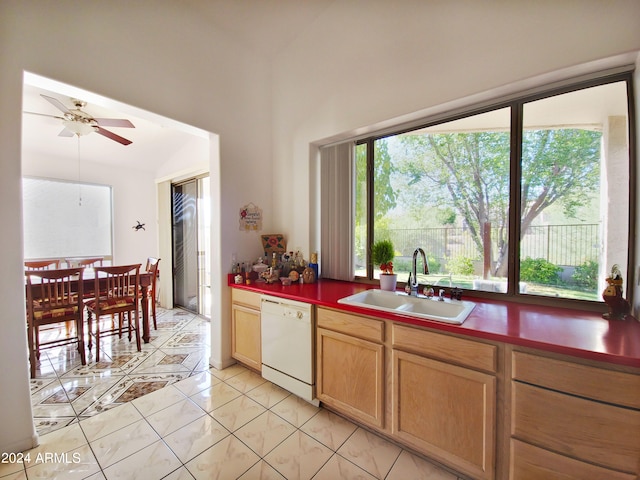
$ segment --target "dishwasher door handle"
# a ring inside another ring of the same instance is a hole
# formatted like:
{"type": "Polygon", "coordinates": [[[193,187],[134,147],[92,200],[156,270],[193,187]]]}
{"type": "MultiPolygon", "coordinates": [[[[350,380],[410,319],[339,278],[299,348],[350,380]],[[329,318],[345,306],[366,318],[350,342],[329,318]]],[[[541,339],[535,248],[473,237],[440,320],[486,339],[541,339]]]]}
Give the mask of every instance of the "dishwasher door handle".
{"type": "Polygon", "coordinates": [[[265,298],[263,298],[260,300],[264,303],[269,303],[277,305],[280,305],[280,302],[278,301],[273,300],[265,298]]]}

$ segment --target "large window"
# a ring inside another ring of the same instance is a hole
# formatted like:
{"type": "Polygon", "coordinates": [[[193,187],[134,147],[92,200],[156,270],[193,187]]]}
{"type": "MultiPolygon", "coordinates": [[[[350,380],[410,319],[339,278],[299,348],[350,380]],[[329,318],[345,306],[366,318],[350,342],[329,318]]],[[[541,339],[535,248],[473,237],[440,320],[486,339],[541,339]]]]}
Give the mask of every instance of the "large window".
{"type": "Polygon", "coordinates": [[[368,260],[372,242],[389,238],[395,246],[394,266],[400,282],[406,281],[416,246],[427,252],[430,274],[418,278],[419,283],[514,295],[531,295],[569,299],[600,301],[605,278],[616,263],[626,278],[630,259],[630,164],[628,75],[623,75],[510,101],[493,108],[410,130],[358,141],[355,151],[355,277],[374,280],[379,276],[379,267],[368,260]]]}
{"type": "Polygon", "coordinates": [[[84,257],[103,257],[108,259],[112,257],[112,202],[111,187],[102,185],[89,184],[38,178],[23,178],[23,201],[24,257],[30,259],[67,258],[84,257]]]}

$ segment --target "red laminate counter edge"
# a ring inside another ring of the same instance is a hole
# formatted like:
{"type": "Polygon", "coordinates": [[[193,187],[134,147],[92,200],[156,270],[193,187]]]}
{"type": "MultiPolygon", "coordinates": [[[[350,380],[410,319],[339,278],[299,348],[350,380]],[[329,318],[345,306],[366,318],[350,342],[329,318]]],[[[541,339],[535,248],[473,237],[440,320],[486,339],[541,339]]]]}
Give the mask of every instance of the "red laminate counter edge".
{"type": "Polygon", "coordinates": [[[623,321],[603,319],[599,313],[577,310],[480,299],[476,298],[470,299],[477,305],[462,325],[456,325],[413,318],[409,316],[362,308],[337,303],[339,299],[376,286],[350,282],[322,279],[312,284],[293,284],[285,287],[279,283],[269,284],[264,283],[234,284],[230,275],[227,283],[231,287],[356,313],[463,335],[537,349],[597,361],[640,368],[640,322],[633,319],[623,321]]]}

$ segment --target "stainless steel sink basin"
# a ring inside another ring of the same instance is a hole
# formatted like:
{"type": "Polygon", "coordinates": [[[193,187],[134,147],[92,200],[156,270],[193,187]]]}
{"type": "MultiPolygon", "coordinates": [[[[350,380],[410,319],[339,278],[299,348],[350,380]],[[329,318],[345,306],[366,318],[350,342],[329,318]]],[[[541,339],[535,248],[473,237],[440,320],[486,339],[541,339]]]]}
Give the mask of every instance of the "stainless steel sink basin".
{"type": "Polygon", "coordinates": [[[338,300],[338,303],[402,314],[418,318],[456,324],[462,324],[476,305],[472,302],[446,299],[442,301],[421,296],[417,297],[407,295],[400,292],[392,292],[375,289],[370,289],[338,300]]]}

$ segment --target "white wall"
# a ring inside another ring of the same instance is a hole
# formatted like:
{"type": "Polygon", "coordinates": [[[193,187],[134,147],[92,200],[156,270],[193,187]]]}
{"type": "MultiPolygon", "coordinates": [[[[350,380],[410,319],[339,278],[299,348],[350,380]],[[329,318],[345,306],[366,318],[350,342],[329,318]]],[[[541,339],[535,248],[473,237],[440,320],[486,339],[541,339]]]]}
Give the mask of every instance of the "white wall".
{"type": "Polygon", "coordinates": [[[182,177],[191,177],[198,174],[209,171],[209,139],[193,136],[187,143],[183,144],[179,151],[171,154],[172,155],[160,164],[155,174],[157,179],[163,180],[168,178],[176,180],[182,177]]]}
{"type": "MultiPolygon", "coordinates": [[[[158,255],[157,244],[157,231],[156,187],[153,173],[130,169],[115,169],[83,159],[81,181],[112,186],[114,231],[113,236],[113,262],[119,264],[128,264],[141,263],[144,268],[147,257],[158,255]],[[145,225],[145,230],[136,231],[132,228],[138,220],[145,225]]],[[[73,160],[30,155],[23,152],[22,165],[22,175],[67,180],[77,180],[78,170],[77,161],[73,160]]]]}
{"type": "MultiPolygon", "coordinates": [[[[220,135],[220,164],[208,166],[225,180],[215,179],[218,202],[214,215],[227,227],[236,220],[236,210],[251,201],[271,211],[271,184],[254,179],[266,179],[271,171],[270,76],[268,63],[203,22],[201,17],[179,3],[142,0],[135,2],[84,2],[63,0],[56,2],[25,1],[0,3],[0,219],[5,232],[0,259],[0,294],[2,335],[0,339],[0,381],[3,393],[0,397],[0,452],[30,447],[34,440],[30,405],[24,317],[20,191],[21,166],[20,151],[21,85],[24,70],[88,90],[113,99],[220,135]]],[[[213,293],[220,301],[212,319],[213,336],[212,361],[223,364],[230,358],[228,332],[229,304],[225,284],[220,281],[212,286],[213,293]]],[[[227,273],[232,251],[259,251],[254,239],[242,234],[235,228],[220,229],[211,269],[217,279],[227,273]]],[[[129,238],[116,238],[116,247],[129,238]]],[[[217,162],[217,152],[209,157],[217,162]]]]}
{"type": "MultiPolygon", "coordinates": [[[[482,92],[507,90],[517,82],[561,69],[640,48],[640,30],[637,26],[640,15],[640,2],[634,1],[563,0],[550,2],[444,1],[385,1],[354,0],[332,4],[274,63],[274,171],[289,172],[296,178],[315,181],[310,162],[310,144],[354,136],[376,128],[418,117],[433,107],[482,92]]],[[[290,233],[291,241],[308,252],[319,248],[312,224],[308,222],[311,201],[308,197],[295,196],[282,182],[280,188],[274,188],[274,206],[279,229],[290,233]]]]}

